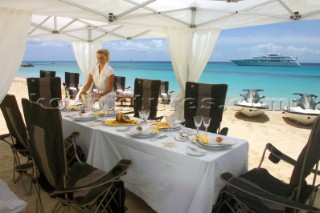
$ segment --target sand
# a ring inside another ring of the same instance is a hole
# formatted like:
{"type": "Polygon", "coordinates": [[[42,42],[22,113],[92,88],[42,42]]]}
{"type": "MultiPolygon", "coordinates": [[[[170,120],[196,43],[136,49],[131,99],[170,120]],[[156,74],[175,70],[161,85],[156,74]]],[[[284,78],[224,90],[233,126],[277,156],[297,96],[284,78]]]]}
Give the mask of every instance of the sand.
{"type": "MultiPolygon", "coordinates": [[[[249,143],[249,151],[248,168],[251,169],[258,166],[266,143],[271,143],[278,148],[294,159],[296,159],[307,141],[311,130],[311,126],[305,126],[283,119],[280,111],[267,111],[265,115],[253,118],[246,117],[238,113],[234,107],[226,107],[223,117],[222,127],[229,127],[228,136],[246,139],[249,143]]],[[[34,189],[31,196],[27,196],[20,181],[14,184],[12,178],[12,153],[10,147],[4,143],[0,143],[0,160],[1,164],[0,171],[0,179],[6,182],[12,191],[20,198],[26,201],[28,204],[27,212],[35,212],[36,196],[34,189]]],[[[275,164],[271,163],[266,159],[263,164],[263,167],[268,169],[271,174],[288,183],[293,167],[282,162],[275,164]]],[[[8,93],[16,96],[19,105],[21,108],[21,98],[28,98],[27,86],[25,79],[16,78],[13,83],[8,93]]],[[[129,209],[127,212],[153,212],[151,208],[146,205],[141,199],[128,192],[127,197],[126,204],[129,209]]],[[[52,209],[56,202],[51,199],[44,193],[42,193],[43,202],[47,210],[52,209]]],[[[3,116],[0,112],[0,134],[8,133],[3,116]]],[[[316,206],[320,207],[320,195],[318,194],[316,206]]],[[[318,178],[317,183],[320,184],[320,178],[318,178]]]]}

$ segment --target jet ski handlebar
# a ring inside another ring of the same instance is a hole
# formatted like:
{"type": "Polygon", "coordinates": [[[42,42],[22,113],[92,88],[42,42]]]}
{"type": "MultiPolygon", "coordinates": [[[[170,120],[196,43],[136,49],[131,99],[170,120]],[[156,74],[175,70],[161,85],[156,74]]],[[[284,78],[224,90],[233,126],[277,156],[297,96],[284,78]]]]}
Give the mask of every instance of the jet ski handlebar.
{"type": "Polygon", "coordinates": [[[265,91],[262,89],[244,89],[241,91],[253,91],[254,90],[258,92],[261,91],[265,91]]]}
{"type": "Polygon", "coordinates": [[[303,96],[304,95],[308,95],[315,98],[318,98],[318,96],[313,94],[299,93],[293,93],[294,95],[298,95],[303,96]]]}

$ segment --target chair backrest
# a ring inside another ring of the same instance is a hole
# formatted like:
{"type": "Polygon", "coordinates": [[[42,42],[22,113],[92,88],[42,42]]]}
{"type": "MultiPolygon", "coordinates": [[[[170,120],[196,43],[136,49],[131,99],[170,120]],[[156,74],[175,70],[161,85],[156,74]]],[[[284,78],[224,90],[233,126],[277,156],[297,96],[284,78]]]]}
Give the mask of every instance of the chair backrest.
{"type": "Polygon", "coordinates": [[[29,98],[32,101],[36,102],[40,99],[42,104],[45,106],[57,107],[58,105],[58,101],[56,100],[60,100],[62,96],[61,93],[61,80],[58,76],[53,78],[27,78],[27,82],[29,98]]]}
{"type": "Polygon", "coordinates": [[[316,164],[319,163],[320,157],[320,116],[318,116],[314,123],[313,127],[311,132],[307,143],[301,152],[297,160],[292,173],[290,180],[290,185],[291,190],[292,190],[298,186],[299,186],[299,183],[303,183],[308,175],[312,172],[311,171],[316,164]]]}
{"type": "Polygon", "coordinates": [[[160,94],[165,93],[167,94],[169,89],[169,82],[167,81],[161,81],[160,92],[160,94]]]}
{"type": "Polygon", "coordinates": [[[65,83],[67,88],[74,87],[77,89],[78,88],[80,75],[79,73],[65,72],[65,83]]]}
{"type": "Polygon", "coordinates": [[[55,77],[56,75],[56,71],[50,71],[44,70],[40,70],[40,76],[41,78],[46,77],[50,77],[48,78],[52,77],[55,77]]]}
{"type": "MultiPolygon", "coordinates": [[[[198,116],[211,117],[211,121],[207,131],[211,132],[216,133],[220,127],[220,124],[222,120],[223,113],[227,90],[228,86],[225,84],[206,84],[190,82],[187,82],[186,85],[185,99],[184,108],[184,116],[186,124],[186,127],[195,128],[194,121],[194,116],[198,116]]],[[[203,125],[199,128],[202,129],[203,125]]]]}
{"type": "Polygon", "coordinates": [[[22,99],[22,104],[26,123],[30,141],[30,146],[35,164],[39,171],[41,175],[45,177],[46,181],[50,184],[51,188],[57,189],[61,189],[65,187],[65,179],[67,172],[66,162],[65,155],[65,149],[63,140],[62,127],[61,120],[62,122],[60,111],[57,109],[44,107],[40,104],[30,101],[26,99],[22,99]]]}
{"type": "Polygon", "coordinates": [[[126,78],[122,76],[114,76],[114,85],[113,89],[116,93],[117,90],[121,90],[124,91],[125,89],[125,84],[126,78]]]}
{"type": "Polygon", "coordinates": [[[161,82],[160,80],[154,80],[140,79],[136,78],[135,80],[134,89],[134,115],[135,117],[139,117],[139,110],[143,108],[148,109],[150,110],[150,114],[149,119],[153,119],[156,118],[159,95],[160,88],[161,82]]]}
{"type": "Polygon", "coordinates": [[[20,111],[15,97],[16,96],[7,94],[0,105],[7,127],[11,136],[15,139],[15,143],[22,147],[27,148],[29,148],[29,144],[25,125],[20,111]]]}

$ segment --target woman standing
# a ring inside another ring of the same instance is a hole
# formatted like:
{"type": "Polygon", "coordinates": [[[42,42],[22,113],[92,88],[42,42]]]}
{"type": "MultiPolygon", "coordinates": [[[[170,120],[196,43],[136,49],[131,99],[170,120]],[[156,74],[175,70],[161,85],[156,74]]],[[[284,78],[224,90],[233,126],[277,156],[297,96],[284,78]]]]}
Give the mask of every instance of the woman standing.
{"type": "Polygon", "coordinates": [[[88,79],[86,83],[83,87],[81,91],[81,94],[85,94],[90,88],[93,82],[98,92],[96,95],[96,100],[101,100],[110,107],[114,107],[115,101],[115,93],[113,92],[114,78],[114,72],[112,67],[108,64],[110,60],[110,55],[108,50],[104,49],[101,49],[97,51],[97,55],[98,65],[96,65],[90,73],[88,79]]]}

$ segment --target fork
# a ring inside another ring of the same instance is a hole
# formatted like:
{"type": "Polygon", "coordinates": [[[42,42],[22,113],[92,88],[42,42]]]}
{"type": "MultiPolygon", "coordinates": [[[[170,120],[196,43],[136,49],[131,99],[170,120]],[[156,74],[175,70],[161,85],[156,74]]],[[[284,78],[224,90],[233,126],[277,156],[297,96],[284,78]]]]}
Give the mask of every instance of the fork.
{"type": "Polygon", "coordinates": [[[150,141],[155,141],[168,137],[167,135],[162,135],[158,136],[154,138],[150,139],[150,141]]]}

